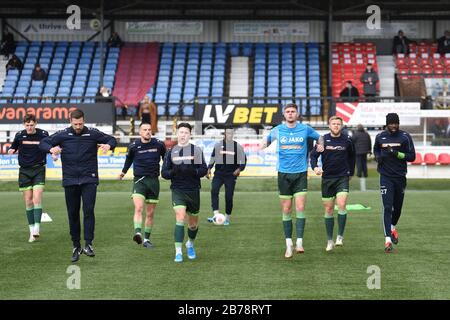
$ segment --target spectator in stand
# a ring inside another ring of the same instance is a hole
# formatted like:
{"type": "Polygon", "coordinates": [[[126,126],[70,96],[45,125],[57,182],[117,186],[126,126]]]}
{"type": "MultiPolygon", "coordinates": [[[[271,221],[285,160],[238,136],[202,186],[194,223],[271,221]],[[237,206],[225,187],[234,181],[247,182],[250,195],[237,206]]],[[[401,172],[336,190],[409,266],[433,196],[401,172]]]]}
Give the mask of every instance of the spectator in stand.
{"type": "Polygon", "coordinates": [[[150,123],[151,125],[152,135],[154,135],[157,131],[158,133],[157,124],[157,108],[156,104],[152,101],[151,102],[149,96],[145,96],[142,102],[140,103],[139,107],[138,116],[142,123],[150,123]]]}
{"type": "Polygon", "coordinates": [[[438,52],[441,54],[445,55],[446,53],[450,53],[450,31],[448,30],[447,29],[444,33],[444,34],[445,35],[438,39],[438,52]]]}
{"type": "Polygon", "coordinates": [[[122,45],[123,44],[121,39],[117,33],[118,32],[113,32],[108,40],[107,45],[109,47],[121,47],[122,45]]]}
{"type": "Polygon", "coordinates": [[[405,36],[403,31],[399,29],[398,34],[398,35],[394,37],[393,42],[393,54],[401,53],[406,54],[410,53],[409,52],[409,44],[413,42],[405,36]]]}
{"type": "Polygon", "coordinates": [[[7,73],[8,71],[13,69],[22,70],[23,68],[23,64],[19,58],[14,54],[13,54],[11,58],[6,65],[6,69],[7,73]]]}
{"type": "Polygon", "coordinates": [[[344,89],[340,92],[340,97],[344,99],[341,100],[346,101],[357,101],[359,96],[359,92],[357,88],[353,86],[352,81],[348,80],[347,82],[346,80],[346,85],[344,89]]]}
{"type": "Polygon", "coordinates": [[[32,73],[31,78],[34,81],[46,81],[47,75],[45,71],[41,68],[39,63],[37,63],[36,62],[35,67],[32,73]]]}
{"type": "Polygon", "coordinates": [[[446,133],[446,127],[439,118],[435,118],[433,121],[433,123],[430,127],[430,132],[434,134],[434,138],[440,138],[445,137],[446,133]]]}
{"type": "Polygon", "coordinates": [[[356,131],[353,132],[352,138],[355,148],[356,154],[356,158],[357,176],[360,178],[367,178],[368,174],[367,165],[367,155],[371,153],[372,148],[371,137],[364,128],[362,124],[358,124],[356,131]]]}
{"type": "Polygon", "coordinates": [[[364,91],[364,96],[367,97],[366,101],[369,102],[374,102],[375,100],[376,99],[372,98],[376,96],[377,92],[376,86],[379,79],[378,75],[373,68],[373,66],[370,62],[368,65],[367,63],[366,69],[362,75],[361,76],[360,80],[364,85],[363,89],[364,91]]]}
{"type": "Polygon", "coordinates": [[[15,47],[14,37],[12,33],[7,29],[5,29],[3,33],[2,42],[1,40],[0,49],[0,54],[5,56],[7,58],[10,54],[14,53],[15,47]]]}
{"type": "Polygon", "coordinates": [[[112,100],[110,93],[108,88],[104,86],[102,86],[97,93],[95,100],[97,102],[111,102],[112,100]]]}

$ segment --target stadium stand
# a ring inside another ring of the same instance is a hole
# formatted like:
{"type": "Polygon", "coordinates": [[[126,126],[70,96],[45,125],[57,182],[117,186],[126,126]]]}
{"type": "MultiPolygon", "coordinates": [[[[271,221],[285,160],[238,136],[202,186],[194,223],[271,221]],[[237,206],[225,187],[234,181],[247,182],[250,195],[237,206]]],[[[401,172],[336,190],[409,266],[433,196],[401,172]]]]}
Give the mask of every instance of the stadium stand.
{"type": "MultiPolygon", "coordinates": [[[[184,105],[181,114],[188,116],[193,115],[194,106],[193,105],[195,97],[214,97],[221,98],[224,94],[225,68],[227,59],[225,43],[175,43],[164,43],[162,46],[160,65],[154,97],[154,101],[158,106],[158,114],[172,116],[179,113],[179,106],[182,101],[184,105]]],[[[210,99],[200,98],[198,103],[209,103],[210,99]]],[[[149,95],[154,91],[148,91],[149,95]]],[[[215,103],[220,102],[215,99],[215,103]]]]}
{"type": "MultiPolygon", "coordinates": [[[[249,90],[253,91],[256,103],[272,103],[276,104],[290,102],[285,100],[281,101],[279,97],[293,97],[290,101],[308,108],[312,115],[319,115],[321,111],[320,53],[319,43],[174,43],[125,43],[122,48],[108,48],[104,68],[104,85],[112,91],[112,95],[116,97],[116,106],[136,106],[146,93],[158,106],[158,114],[166,116],[183,115],[192,117],[194,110],[194,98],[199,97],[198,103],[222,103],[222,97],[228,94],[225,90],[226,79],[230,77],[228,68],[231,58],[247,57],[250,65],[254,61],[254,66],[249,68],[253,73],[253,83],[249,90]],[[295,99],[294,97],[312,97],[310,99],[295,99]],[[135,69],[136,65],[143,66],[135,69]]],[[[24,63],[24,71],[10,70],[5,78],[2,94],[2,102],[28,103],[49,102],[93,103],[100,84],[100,61],[99,44],[95,42],[64,41],[48,42],[19,42],[15,53],[24,63]],[[35,63],[40,63],[42,68],[48,72],[48,78],[46,82],[31,81],[31,73],[35,63]]]]}
{"type": "MultiPolygon", "coordinates": [[[[320,97],[320,63],[319,45],[316,43],[285,43],[281,44],[277,43],[257,43],[255,46],[254,85],[253,94],[257,103],[271,103],[278,104],[282,101],[272,98],[283,97],[320,97]],[[262,98],[269,97],[267,101],[262,98]]],[[[320,99],[311,99],[309,102],[310,111],[312,115],[316,115],[320,114],[320,99]]],[[[305,106],[309,103],[305,100],[294,100],[298,105],[305,106]]],[[[283,104],[290,101],[283,100],[283,104]]]]}
{"type": "MultiPolygon", "coordinates": [[[[58,42],[49,41],[43,42],[35,41],[30,43],[24,42],[18,42],[15,53],[24,63],[23,71],[11,70],[7,74],[2,92],[2,102],[22,103],[55,102],[71,102],[75,103],[84,102],[93,102],[100,85],[100,48],[97,42],[62,41],[58,42]],[[47,81],[31,81],[31,73],[36,63],[40,63],[41,67],[48,73],[47,81]],[[54,96],[62,97],[55,101],[54,96]]],[[[120,48],[110,48],[107,52],[107,57],[105,61],[105,70],[104,85],[109,88],[114,87],[114,80],[118,62],[120,48]]]]}
{"type": "Polygon", "coordinates": [[[396,54],[396,63],[397,73],[401,79],[419,78],[428,77],[441,78],[450,76],[450,54],[442,55],[437,52],[437,43],[421,42],[417,44],[413,43],[409,45],[410,49],[410,53],[406,55],[404,54],[396,54]]]}
{"type": "Polygon", "coordinates": [[[372,43],[332,43],[332,97],[339,97],[339,93],[345,87],[345,81],[351,80],[361,94],[363,91],[363,85],[360,81],[360,76],[364,71],[367,63],[372,63],[375,71],[378,72],[378,66],[376,56],[376,46],[372,43]]]}

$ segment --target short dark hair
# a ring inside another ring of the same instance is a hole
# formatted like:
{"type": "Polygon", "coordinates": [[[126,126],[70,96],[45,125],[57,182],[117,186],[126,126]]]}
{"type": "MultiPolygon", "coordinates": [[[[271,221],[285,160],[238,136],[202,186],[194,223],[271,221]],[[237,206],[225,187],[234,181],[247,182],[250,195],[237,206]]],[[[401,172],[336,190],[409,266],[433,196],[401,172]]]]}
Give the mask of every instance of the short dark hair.
{"type": "Polygon", "coordinates": [[[37,121],[36,116],[32,114],[27,114],[23,119],[23,123],[27,123],[32,121],[36,123],[37,121]]]}
{"type": "Polygon", "coordinates": [[[283,112],[288,108],[295,108],[298,112],[298,106],[294,103],[290,103],[288,104],[283,108],[283,112]]]}
{"type": "Polygon", "coordinates": [[[151,123],[147,122],[141,122],[139,126],[140,129],[143,125],[150,125],[151,127],[151,123]]]}
{"type": "Polygon", "coordinates": [[[40,63],[36,63],[35,66],[36,67],[40,67],[40,63]]]}
{"type": "Polygon", "coordinates": [[[177,129],[179,129],[183,127],[188,128],[190,132],[192,131],[192,127],[189,123],[183,122],[181,123],[179,123],[177,127],[177,129]]]}
{"type": "Polygon", "coordinates": [[[84,113],[83,111],[79,109],[77,109],[73,110],[70,114],[70,119],[79,119],[84,118],[84,113]]]}
{"type": "Polygon", "coordinates": [[[352,81],[351,80],[347,80],[346,83],[352,84],[352,81]]]}

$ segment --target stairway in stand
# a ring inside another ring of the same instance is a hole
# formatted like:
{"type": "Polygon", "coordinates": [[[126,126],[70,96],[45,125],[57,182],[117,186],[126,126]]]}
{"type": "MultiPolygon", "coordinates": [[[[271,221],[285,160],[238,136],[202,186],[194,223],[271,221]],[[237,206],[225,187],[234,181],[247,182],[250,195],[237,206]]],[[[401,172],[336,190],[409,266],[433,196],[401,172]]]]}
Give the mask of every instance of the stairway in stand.
{"type": "Polygon", "coordinates": [[[159,60],[159,43],[125,43],[121,50],[113,94],[116,98],[116,106],[129,105],[137,105],[149,90],[155,83],[157,75],[159,60]]]}

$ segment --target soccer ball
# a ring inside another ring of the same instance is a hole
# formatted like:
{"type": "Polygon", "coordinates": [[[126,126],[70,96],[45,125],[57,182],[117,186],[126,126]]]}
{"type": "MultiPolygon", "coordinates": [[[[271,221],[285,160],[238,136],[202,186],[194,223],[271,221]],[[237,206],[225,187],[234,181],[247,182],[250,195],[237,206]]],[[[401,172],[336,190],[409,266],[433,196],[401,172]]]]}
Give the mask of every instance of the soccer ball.
{"type": "Polygon", "coordinates": [[[213,219],[213,223],[216,225],[223,225],[226,219],[224,214],[220,213],[216,214],[215,214],[213,219]]]}

